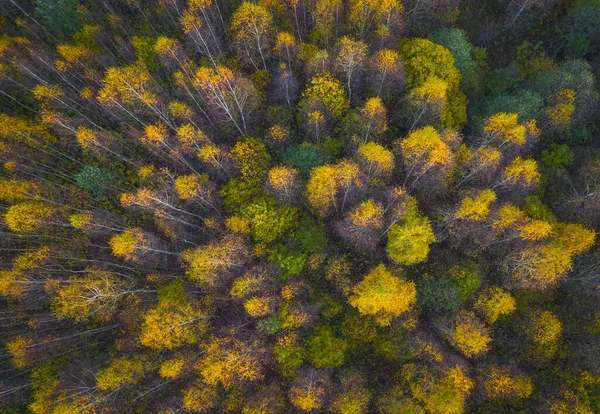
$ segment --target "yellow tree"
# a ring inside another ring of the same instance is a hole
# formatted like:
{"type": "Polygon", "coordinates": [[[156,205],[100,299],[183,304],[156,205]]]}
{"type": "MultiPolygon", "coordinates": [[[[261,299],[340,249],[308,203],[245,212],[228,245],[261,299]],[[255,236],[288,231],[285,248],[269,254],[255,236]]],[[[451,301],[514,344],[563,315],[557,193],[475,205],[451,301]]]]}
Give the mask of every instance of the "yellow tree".
{"type": "Polygon", "coordinates": [[[102,391],[114,391],[126,386],[136,384],[149,369],[149,365],[142,358],[128,357],[120,357],[112,360],[108,367],[100,370],[96,375],[96,386],[102,391]]]}
{"type": "Polygon", "coordinates": [[[143,319],[139,341],[141,344],[157,351],[165,351],[175,349],[189,344],[193,344],[197,343],[201,335],[206,331],[207,327],[206,316],[184,296],[178,300],[159,300],[159,304],[145,313],[143,319]]]}
{"type": "Polygon", "coordinates": [[[310,368],[304,373],[299,374],[295,379],[289,391],[289,399],[292,405],[297,408],[307,412],[317,411],[321,409],[327,396],[327,391],[330,381],[328,375],[323,371],[317,370],[310,368]]]}
{"type": "Polygon", "coordinates": [[[539,133],[535,120],[531,120],[524,123],[518,123],[518,114],[501,112],[493,115],[486,120],[483,126],[483,134],[480,140],[481,146],[489,145],[493,146],[505,152],[509,151],[514,152],[518,152],[523,150],[530,144],[538,139],[539,133]]]}
{"type": "Polygon", "coordinates": [[[245,135],[249,127],[250,118],[259,103],[259,99],[255,88],[250,80],[224,66],[219,65],[215,68],[201,67],[196,73],[193,79],[193,85],[198,89],[206,103],[217,118],[224,122],[232,123],[241,134],[245,135]]]}
{"type": "Polygon", "coordinates": [[[213,338],[206,346],[206,355],[198,365],[199,372],[202,376],[205,383],[209,385],[215,385],[220,384],[227,389],[241,385],[247,382],[252,382],[264,379],[264,368],[267,350],[261,342],[257,340],[245,342],[235,340],[230,338],[213,338]]]}
{"type": "Polygon", "coordinates": [[[543,112],[546,130],[553,132],[564,132],[571,125],[575,108],[575,98],[576,94],[574,90],[570,89],[562,89],[550,98],[551,105],[545,108],[543,112]]]}
{"type": "Polygon", "coordinates": [[[342,37],[338,42],[336,48],[336,57],[334,66],[337,72],[338,72],[346,78],[346,86],[348,90],[348,96],[351,101],[352,95],[353,87],[359,87],[360,85],[359,81],[364,67],[368,49],[367,45],[361,41],[355,41],[347,37],[342,37]]]}
{"type": "Polygon", "coordinates": [[[534,188],[540,183],[541,175],[538,170],[538,166],[536,161],[532,159],[523,159],[520,157],[516,157],[510,164],[506,166],[502,174],[492,188],[501,187],[499,188],[513,189],[513,188],[520,192],[526,191],[534,188]]]}
{"type": "Polygon", "coordinates": [[[141,263],[143,260],[147,260],[156,255],[157,254],[171,254],[173,253],[157,248],[157,242],[154,237],[150,236],[139,228],[133,228],[126,230],[120,234],[114,236],[109,240],[109,244],[112,250],[113,255],[117,257],[121,257],[129,261],[141,263]]]}
{"type": "Polygon", "coordinates": [[[489,329],[473,312],[469,311],[463,310],[457,316],[453,327],[447,333],[450,343],[465,356],[470,358],[485,353],[489,350],[489,346],[491,339],[489,329]]]}
{"type": "Polygon", "coordinates": [[[297,170],[291,167],[280,165],[282,166],[277,166],[269,170],[267,181],[267,191],[273,195],[279,202],[286,203],[290,203],[297,199],[300,183],[297,170]]]}
{"type": "Polygon", "coordinates": [[[343,211],[345,207],[347,200],[351,197],[353,192],[363,186],[360,176],[360,168],[356,163],[347,160],[343,160],[334,165],[329,164],[314,168],[311,172],[309,180],[307,184],[307,197],[310,204],[317,213],[322,216],[326,216],[332,209],[336,211],[343,211]]]}
{"type": "Polygon", "coordinates": [[[125,294],[134,292],[127,289],[121,281],[110,272],[96,269],[88,269],[84,278],[72,278],[57,289],[51,305],[54,315],[59,319],[68,318],[79,323],[85,322],[96,318],[102,321],[110,320],[117,308],[118,302],[125,294]]]}
{"type": "Polygon", "coordinates": [[[430,244],[436,241],[432,226],[428,218],[422,215],[418,208],[417,200],[413,197],[409,196],[404,205],[404,210],[399,214],[402,224],[393,224],[389,227],[386,251],[388,256],[393,262],[403,265],[412,265],[426,261],[430,250],[430,244]]]}
{"type": "Polygon", "coordinates": [[[371,199],[361,203],[348,214],[344,221],[337,226],[338,233],[344,239],[354,248],[361,250],[371,250],[375,248],[380,238],[381,231],[383,226],[384,208],[382,204],[371,199]]]}
{"type": "Polygon", "coordinates": [[[365,131],[364,136],[364,143],[368,141],[371,134],[378,136],[387,130],[387,111],[380,97],[377,97],[367,99],[360,111],[362,119],[363,127],[365,131]]]}
{"type": "Polygon", "coordinates": [[[145,65],[141,63],[137,63],[132,65],[121,67],[113,67],[108,69],[102,82],[102,87],[99,92],[97,98],[98,102],[109,107],[115,107],[120,109],[141,124],[145,126],[145,122],[136,115],[137,111],[142,114],[147,111],[154,115],[158,116],[160,120],[170,127],[172,127],[167,113],[160,107],[161,101],[157,92],[157,86],[145,65]]]}
{"type": "Polygon", "coordinates": [[[181,255],[182,260],[187,264],[187,269],[186,274],[191,280],[200,284],[205,284],[211,287],[218,286],[223,280],[227,280],[231,275],[231,271],[242,268],[247,259],[248,253],[242,239],[227,235],[219,240],[209,243],[197,248],[184,251],[181,255]]]}
{"type": "Polygon", "coordinates": [[[337,38],[337,32],[341,26],[342,22],[343,8],[343,0],[316,0],[315,6],[312,14],[314,26],[311,36],[320,47],[328,47],[332,41],[337,38]]]}
{"type": "Polygon", "coordinates": [[[341,117],[349,107],[349,102],[345,95],[344,90],[340,81],[336,79],[328,73],[320,74],[310,79],[310,84],[302,94],[304,101],[305,110],[309,112],[322,107],[325,112],[324,115],[331,118],[336,119],[341,117]]]}
{"type": "Polygon", "coordinates": [[[401,156],[405,171],[405,175],[404,186],[410,181],[409,187],[413,187],[420,180],[424,178],[430,178],[439,184],[444,182],[453,164],[454,158],[451,148],[442,138],[438,132],[431,126],[426,127],[413,131],[405,138],[398,141],[400,146],[401,156]]]}
{"type": "Polygon", "coordinates": [[[499,287],[495,286],[487,289],[481,293],[474,307],[485,319],[490,324],[494,323],[499,318],[504,315],[508,315],[516,310],[516,301],[511,294],[499,287]]]}
{"type": "Polygon", "coordinates": [[[27,200],[13,205],[8,208],[4,216],[4,222],[11,231],[18,233],[29,233],[38,232],[44,228],[46,224],[51,223],[50,220],[55,210],[41,201],[31,200],[27,200]]]}
{"type": "Polygon", "coordinates": [[[381,181],[386,182],[390,177],[395,165],[394,157],[392,152],[381,145],[371,142],[366,143],[361,143],[358,148],[356,155],[356,158],[364,173],[367,180],[373,182],[381,181]]]}
{"type": "Polygon", "coordinates": [[[490,210],[490,206],[497,198],[496,194],[491,190],[488,189],[481,191],[474,197],[464,197],[455,214],[455,218],[470,221],[481,221],[488,217],[490,210]]]}
{"type": "Polygon", "coordinates": [[[384,49],[377,52],[371,59],[368,80],[372,90],[376,96],[394,96],[403,89],[405,82],[405,77],[403,64],[399,54],[395,51],[390,49],[384,49]]]}
{"type": "Polygon", "coordinates": [[[262,61],[262,68],[266,71],[268,70],[266,62],[267,54],[272,50],[275,31],[271,15],[267,9],[259,5],[248,2],[243,2],[233,14],[231,22],[231,30],[235,47],[240,55],[257,70],[260,70],[259,65],[262,61]]]}
{"type": "Polygon", "coordinates": [[[533,384],[530,378],[524,375],[515,374],[511,372],[510,368],[499,366],[492,366],[488,375],[487,374],[483,385],[487,396],[491,398],[511,399],[528,398],[533,392],[533,384]]]}
{"type": "Polygon", "coordinates": [[[349,15],[348,17],[350,25],[356,34],[363,40],[368,41],[375,38],[379,38],[379,49],[385,45],[391,45],[397,37],[401,34],[404,27],[404,8],[402,3],[397,0],[351,0],[349,3],[349,15]]]}
{"type": "Polygon", "coordinates": [[[448,87],[448,82],[433,76],[424,82],[410,91],[408,97],[408,109],[411,114],[412,120],[412,124],[410,130],[423,125],[432,125],[441,126],[442,115],[447,103],[448,87]]]}
{"type": "Polygon", "coordinates": [[[358,309],[361,314],[374,316],[378,324],[382,326],[386,326],[390,325],[392,319],[406,312],[416,301],[416,288],[414,282],[408,281],[395,275],[382,264],[370,271],[360,283],[354,287],[348,301],[350,305],[358,309]]]}

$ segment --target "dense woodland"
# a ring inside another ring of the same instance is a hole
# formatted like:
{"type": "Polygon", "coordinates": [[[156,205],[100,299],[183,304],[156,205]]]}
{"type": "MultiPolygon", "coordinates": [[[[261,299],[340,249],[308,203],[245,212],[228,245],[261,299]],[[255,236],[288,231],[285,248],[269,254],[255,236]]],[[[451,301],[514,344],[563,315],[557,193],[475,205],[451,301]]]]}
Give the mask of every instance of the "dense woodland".
{"type": "Polygon", "coordinates": [[[341,414],[508,413],[588,414],[600,412],[600,250],[596,238],[600,223],[600,0],[133,0],[1,0],[0,17],[0,411],[8,413],[337,413],[341,414]]]}

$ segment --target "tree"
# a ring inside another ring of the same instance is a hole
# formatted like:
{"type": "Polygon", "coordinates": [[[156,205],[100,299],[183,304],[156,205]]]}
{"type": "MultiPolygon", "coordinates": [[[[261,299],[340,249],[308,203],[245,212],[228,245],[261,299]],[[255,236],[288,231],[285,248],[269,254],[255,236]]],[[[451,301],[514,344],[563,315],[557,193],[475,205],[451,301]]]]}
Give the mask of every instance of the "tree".
{"type": "Polygon", "coordinates": [[[201,335],[207,330],[208,326],[205,320],[207,317],[188,299],[180,282],[174,282],[158,291],[159,301],[157,306],[144,313],[139,339],[140,343],[158,352],[172,350],[187,345],[197,343],[201,335]]]}
{"type": "Polygon", "coordinates": [[[378,48],[389,47],[394,44],[396,39],[402,34],[405,26],[403,5],[400,1],[394,0],[375,1],[371,0],[352,0],[349,5],[349,21],[350,25],[355,32],[362,40],[376,44],[378,48]]]}
{"type": "Polygon", "coordinates": [[[348,201],[356,191],[360,189],[363,185],[360,175],[360,170],[358,165],[351,161],[343,160],[334,165],[329,164],[315,168],[311,171],[309,180],[307,184],[307,197],[310,204],[320,216],[326,216],[332,209],[336,211],[343,211],[348,201]]]}
{"type": "Polygon", "coordinates": [[[406,13],[412,30],[418,33],[429,33],[441,27],[453,25],[458,17],[460,2],[456,0],[420,0],[406,0],[404,4],[407,11],[406,13]]]}
{"type": "Polygon", "coordinates": [[[267,55],[271,50],[273,46],[274,36],[274,29],[271,15],[267,9],[259,5],[248,2],[243,2],[232,16],[231,27],[234,43],[241,57],[258,70],[261,63],[264,70],[267,70],[267,55]]]}
{"type": "Polygon", "coordinates": [[[331,41],[337,38],[337,32],[342,22],[343,4],[342,0],[317,0],[312,15],[314,23],[314,28],[310,35],[311,39],[315,39],[313,41],[322,47],[330,46],[331,41]]]}
{"type": "Polygon", "coordinates": [[[4,221],[10,230],[17,233],[39,232],[41,230],[47,225],[54,212],[52,208],[43,202],[35,200],[27,200],[13,205],[8,208],[4,216],[4,221]]]}
{"type": "Polygon", "coordinates": [[[366,143],[371,135],[378,136],[387,130],[387,112],[382,100],[378,97],[373,98],[369,98],[361,109],[361,115],[363,120],[365,132],[364,135],[364,142],[366,143]]]}
{"type": "Polygon", "coordinates": [[[497,198],[496,194],[491,190],[488,189],[481,191],[474,197],[464,197],[455,214],[455,218],[470,221],[482,221],[490,214],[490,206],[497,198]]]}
{"type": "Polygon", "coordinates": [[[474,306],[477,311],[482,314],[488,323],[492,324],[502,316],[510,314],[516,310],[516,302],[512,295],[501,288],[496,286],[484,290],[485,291],[480,294],[478,299],[474,306]]]}
{"type": "Polygon", "coordinates": [[[340,74],[346,78],[346,85],[348,92],[348,97],[351,101],[353,88],[359,88],[368,48],[366,44],[360,41],[355,41],[347,37],[342,37],[338,42],[336,46],[336,53],[335,68],[340,74]]]}
{"type": "Polygon", "coordinates": [[[198,88],[205,101],[215,117],[223,122],[230,123],[243,135],[246,135],[250,126],[251,116],[259,103],[259,99],[255,88],[252,83],[248,79],[224,66],[219,65],[214,69],[202,67],[197,71],[193,79],[194,86],[198,88]]]}
{"type": "Polygon", "coordinates": [[[421,85],[431,77],[435,77],[447,83],[447,97],[448,103],[442,113],[442,122],[445,127],[460,129],[466,122],[466,98],[459,88],[461,75],[455,66],[454,59],[449,50],[426,39],[402,40],[399,51],[404,64],[408,87],[412,89],[421,85]]]}
{"type": "Polygon", "coordinates": [[[384,209],[382,204],[371,199],[361,203],[351,212],[347,215],[345,220],[338,225],[338,231],[341,237],[347,241],[350,245],[358,250],[367,251],[374,249],[379,241],[381,230],[383,226],[384,209]]]}
{"type": "Polygon", "coordinates": [[[447,103],[447,98],[448,86],[447,82],[435,77],[431,77],[419,86],[412,89],[409,94],[407,103],[408,108],[411,113],[412,123],[410,129],[417,128],[427,125],[432,125],[441,126],[441,121],[443,112],[447,103]]]}
{"type": "Polygon", "coordinates": [[[297,170],[291,167],[280,165],[269,170],[266,186],[269,193],[273,195],[278,202],[286,204],[293,204],[298,199],[300,183],[297,170]]]}
{"type": "Polygon", "coordinates": [[[300,409],[308,412],[318,410],[321,408],[325,401],[327,390],[330,380],[327,374],[321,370],[316,370],[310,367],[307,372],[299,374],[295,379],[290,389],[289,398],[292,405],[300,409]]]}
{"type": "Polygon", "coordinates": [[[375,184],[380,183],[384,183],[388,181],[391,175],[395,165],[394,157],[392,152],[381,145],[371,142],[359,144],[356,154],[356,158],[359,165],[360,165],[367,180],[375,184]]]}
{"type": "Polygon", "coordinates": [[[35,3],[35,12],[50,29],[61,38],[73,33],[78,29],[81,21],[77,11],[79,4],[79,0],[53,0],[49,1],[37,0],[35,3]]]}
{"type": "Polygon", "coordinates": [[[454,59],[456,68],[461,72],[461,84],[464,88],[470,86],[475,69],[475,63],[472,56],[473,48],[464,30],[456,28],[444,28],[435,31],[431,37],[432,41],[447,48],[451,53],[454,59]]]}
{"type": "Polygon", "coordinates": [[[308,113],[322,107],[323,112],[323,116],[334,119],[338,119],[345,113],[349,106],[349,102],[345,95],[344,90],[340,82],[328,73],[325,73],[311,78],[310,84],[302,94],[304,102],[303,105],[308,113]]]}
{"type": "Polygon", "coordinates": [[[65,284],[59,287],[57,291],[57,295],[52,302],[52,308],[54,313],[58,319],[69,318],[79,323],[95,319],[103,321],[109,320],[113,315],[117,308],[118,302],[128,291],[122,281],[109,272],[95,269],[88,269],[84,278],[72,278],[65,284]]]}
{"type": "Polygon", "coordinates": [[[344,366],[345,357],[345,353],[348,348],[348,344],[344,339],[336,337],[330,329],[326,327],[319,327],[315,333],[306,340],[307,359],[316,368],[332,368],[344,366]]]}
{"type": "Polygon", "coordinates": [[[194,249],[186,250],[181,254],[182,260],[188,265],[186,273],[191,280],[200,284],[205,284],[210,287],[214,287],[220,285],[222,281],[230,279],[232,276],[231,272],[243,267],[248,255],[245,245],[241,239],[228,235],[224,235],[221,239],[194,249]]]}
{"type": "Polygon", "coordinates": [[[451,149],[436,130],[430,126],[413,131],[405,138],[398,141],[401,153],[401,157],[405,171],[405,177],[404,184],[413,188],[418,181],[434,180],[432,184],[443,185],[453,163],[453,154],[451,149]]]}
{"type": "Polygon", "coordinates": [[[367,386],[365,378],[360,372],[354,371],[345,371],[340,374],[338,381],[338,386],[339,390],[335,398],[331,404],[331,411],[336,414],[360,414],[368,412],[370,400],[372,399],[372,393],[367,386]]]}
{"type": "Polygon", "coordinates": [[[231,155],[239,168],[242,178],[246,180],[262,179],[266,174],[271,158],[265,145],[258,139],[250,137],[242,141],[238,141],[231,150],[231,155]]]}
{"type": "Polygon", "coordinates": [[[152,236],[139,228],[132,228],[112,237],[109,242],[113,255],[117,257],[122,257],[129,261],[141,263],[145,260],[149,260],[156,256],[169,255],[172,253],[160,248],[160,242],[152,236]]]}
{"type": "Polygon", "coordinates": [[[389,103],[390,98],[403,89],[405,84],[405,78],[404,67],[400,56],[396,51],[388,49],[382,49],[375,54],[372,58],[367,79],[370,86],[371,92],[377,96],[384,96],[389,103]]]}
{"type": "Polygon", "coordinates": [[[539,133],[534,119],[524,123],[518,123],[518,115],[515,113],[498,113],[493,115],[485,121],[483,128],[483,136],[481,140],[481,145],[492,145],[505,153],[518,153],[525,149],[538,139],[539,133]]]}
{"type": "Polygon", "coordinates": [[[508,367],[496,366],[491,366],[489,374],[484,382],[484,388],[487,395],[491,398],[511,399],[528,398],[533,392],[533,384],[530,378],[524,375],[514,375],[508,367]]]}
{"type": "Polygon", "coordinates": [[[274,200],[269,198],[261,198],[241,208],[241,217],[248,221],[250,227],[249,232],[255,240],[260,243],[268,243],[277,239],[295,227],[297,223],[298,213],[297,209],[292,207],[280,207],[276,206],[274,200]]]}
{"type": "Polygon", "coordinates": [[[470,358],[485,353],[489,350],[489,344],[491,341],[489,334],[489,329],[484,323],[480,321],[474,313],[470,311],[463,310],[457,316],[452,329],[447,334],[452,345],[464,355],[470,358]]]}
{"type": "Polygon", "coordinates": [[[215,338],[206,344],[206,355],[201,361],[198,367],[205,383],[209,385],[215,385],[220,384],[227,389],[241,385],[247,382],[252,382],[260,380],[264,377],[264,368],[267,351],[264,346],[260,341],[256,340],[245,342],[235,341],[231,338],[215,338]]]}
{"type": "Polygon", "coordinates": [[[425,261],[429,253],[429,245],[436,241],[435,235],[429,219],[419,212],[416,199],[410,197],[406,203],[406,210],[402,216],[403,224],[394,224],[389,228],[388,237],[388,243],[386,249],[389,258],[397,264],[412,265],[425,261]]]}
{"type": "Polygon", "coordinates": [[[414,282],[407,281],[395,275],[382,264],[370,271],[360,283],[354,287],[348,301],[350,305],[358,309],[361,314],[375,316],[377,323],[382,326],[386,326],[390,325],[392,318],[396,317],[407,311],[416,301],[416,290],[414,282]]]}
{"type": "Polygon", "coordinates": [[[143,359],[130,357],[122,357],[112,359],[109,366],[99,371],[96,376],[96,386],[103,391],[114,391],[126,386],[136,384],[140,379],[148,370],[148,366],[143,359]]]}

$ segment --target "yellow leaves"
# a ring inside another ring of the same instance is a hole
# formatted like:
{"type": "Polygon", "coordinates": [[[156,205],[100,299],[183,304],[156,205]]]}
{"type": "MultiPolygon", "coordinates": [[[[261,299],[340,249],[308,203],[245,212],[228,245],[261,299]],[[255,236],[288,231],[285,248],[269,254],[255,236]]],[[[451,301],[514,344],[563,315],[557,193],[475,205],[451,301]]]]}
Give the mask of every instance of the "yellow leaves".
{"type": "Polygon", "coordinates": [[[395,51],[390,49],[384,49],[379,51],[378,51],[374,59],[377,70],[381,73],[392,73],[398,70],[399,67],[401,67],[401,62],[399,54],[395,51]]]}
{"type": "Polygon", "coordinates": [[[139,261],[138,252],[145,252],[148,248],[149,241],[144,235],[141,229],[137,228],[129,229],[118,235],[113,236],[109,241],[113,256],[121,257],[131,261],[139,261]]]}
{"type": "Polygon", "coordinates": [[[243,2],[237,10],[233,14],[231,22],[231,30],[233,34],[235,42],[256,42],[258,38],[266,36],[273,30],[273,20],[271,15],[265,7],[248,2],[243,2]]]}
{"type": "Polygon", "coordinates": [[[101,391],[116,390],[122,387],[122,386],[135,384],[144,372],[145,371],[144,362],[143,360],[139,360],[129,357],[121,357],[112,360],[109,366],[99,371],[96,376],[96,385],[101,391]]]}
{"type": "Polygon", "coordinates": [[[35,86],[32,92],[35,98],[42,102],[46,99],[57,98],[62,96],[63,94],[59,85],[40,84],[35,86]]]}
{"type": "Polygon", "coordinates": [[[532,159],[527,159],[523,160],[521,157],[517,157],[505,168],[504,173],[509,182],[516,185],[523,184],[528,185],[536,185],[539,183],[541,176],[537,168],[537,162],[532,159]]]}
{"type": "Polygon", "coordinates": [[[410,168],[416,167],[422,165],[426,168],[432,167],[436,165],[443,165],[452,162],[452,152],[450,148],[442,139],[436,130],[430,126],[425,127],[411,132],[405,139],[400,142],[401,151],[406,165],[410,168]]]}
{"type": "Polygon", "coordinates": [[[369,272],[361,282],[353,288],[348,301],[350,305],[358,309],[361,314],[375,316],[377,323],[382,326],[386,326],[390,325],[392,318],[396,317],[407,311],[416,302],[416,288],[414,282],[408,281],[394,275],[382,264],[369,272]]]}
{"type": "Polygon", "coordinates": [[[562,324],[558,318],[550,311],[544,311],[532,315],[527,333],[534,342],[539,345],[548,345],[555,342],[559,339],[562,332],[562,324]]]}
{"type": "Polygon", "coordinates": [[[192,117],[193,113],[191,109],[188,105],[183,102],[179,101],[173,101],[169,103],[169,110],[172,116],[176,118],[187,118],[192,117]]]}
{"type": "Polygon", "coordinates": [[[177,55],[182,50],[177,40],[163,36],[159,36],[156,40],[154,47],[154,51],[159,55],[168,56],[172,57],[177,55]]]}
{"type": "Polygon", "coordinates": [[[357,157],[359,161],[366,166],[368,176],[375,175],[387,176],[391,173],[395,165],[393,153],[389,150],[382,146],[372,142],[367,143],[361,143],[358,148],[357,153],[357,157]]]}
{"type": "Polygon", "coordinates": [[[245,219],[239,216],[231,216],[225,219],[225,224],[226,228],[230,231],[234,233],[243,234],[247,234],[250,230],[250,223],[245,219]]]}
{"type": "Polygon", "coordinates": [[[273,143],[281,143],[286,141],[289,137],[290,133],[289,129],[284,126],[280,125],[275,125],[268,129],[266,134],[266,138],[273,143]]]}
{"type": "Polygon", "coordinates": [[[204,245],[198,248],[187,250],[182,253],[181,257],[188,265],[186,273],[190,279],[196,282],[210,286],[214,286],[219,280],[219,276],[233,267],[241,266],[247,251],[242,240],[236,237],[226,236],[220,240],[204,245]]]}
{"type": "Polygon", "coordinates": [[[513,278],[523,287],[528,288],[545,288],[552,285],[565,276],[572,267],[572,256],[567,252],[551,244],[547,244],[537,247],[535,246],[527,248],[518,254],[516,260],[516,268],[513,274],[513,278]]]}
{"type": "Polygon", "coordinates": [[[4,179],[0,179],[0,201],[8,203],[13,203],[26,200],[35,196],[35,195],[39,190],[39,185],[30,181],[19,179],[12,179],[8,180],[4,179]]]}
{"type": "Polygon", "coordinates": [[[574,111],[575,111],[575,92],[571,89],[563,89],[549,99],[555,104],[546,108],[543,112],[550,122],[550,126],[560,131],[565,130],[571,123],[574,111]]]}
{"type": "Polygon", "coordinates": [[[512,295],[499,287],[495,286],[485,290],[479,297],[474,306],[475,309],[483,315],[487,322],[491,324],[495,322],[500,316],[510,314],[516,310],[516,302],[512,295]]]}
{"type": "Polygon", "coordinates": [[[449,383],[453,389],[455,389],[464,394],[469,395],[471,391],[475,386],[475,382],[471,379],[459,365],[455,365],[454,367],[450,368],[446,374],[445,381],[449,383]]]}
{"type": "Polygon", "coordinates": [[[514,225],[523,221],[526,219],[526,214],[519,208],[511,204],[505,204],[497,211],[497,216],[492,223],[492,228],[498,231],[503,231],[514,225]]]}
{"type": "Polygon", "coordinates": [[[230,338],[215,338],[208,343],[206,347],[206,356],[198,365],[199,370],[204,379],[205,383],[211,385],[221,384],[227,389],[246,381],[257,381],[263,378],[262,366],[260,358],[263,351],[261,344],[257,341],[250,343],[235,342],[230,338]]]}
{"type": "Polygon", "coordinates": [[[271,299],[267,296],[258,296],[249,299],[244,302],[244,307],[247,312],[251,317],[258,318],[267,316],[272,313],[271,299]]]}
{"type": "Polygon", "coordinates": [[[341,117],[349,107],[349,102],[345,95],[344,89],[340,81],[336,79],[329,73],[323,73],[323,74],[315,76],[310,80],[310,84],[303,93],[303,97],[308,100],[309,104],[313,100],[320,102],[324,105],[326,110],[335,118],[341,117]]]}
{"type": "Polygon", "coordinates": [[[497,113],[488,118],[484,125],[483,130],[484,133],[499,136],[501,141],[505,141],[517,145],[524,145],[527,140],[527,129],[525,125],[518,124],[518,114],[514,113],[497,113]]]}
{"type": "Polygon", "coordinates": [[[145,66],[141,62],[136,64],[124,67],[112,67],[107,70],[103,82],[103,86],[100,90],[97,99],[102,104],[109,106],[118,106],[117,102],[121,101],[126,104],[130,104],[143,103],[147,105],[152,105],[157,102],[157,97],[149,89],[152,83],[152,78],[145,66]]]}
{"type": "Polygon", "coordinates": [[[595,242],[596,232],[578,224],[568,223],[558,223],[553,230],[553,242],[563,251],[571,255],[575,255],[583,253],[591,248],[595,242]]]}
{"type": "Polygon", "coordinates": [[[40,201],[24,201],[9,207],[4,216],[5,223],[11,231],[18,233],[36,232],[42,229],[46,220],[50,218],[53,213],[53,209],[47,205],[40,201]]]}
{"type": "Polygon", "coordinates": [[[523,375],[519,375],[515,376],[511,374],[509,368],[505,367],[493,366],[488,377],[484,382],[484,388],[489,398],[528,398],[533,392],[533,383],[529,378],[523,375]]]}
{"type": "Polygon", "coordinates": [[[455,215],[457,218],[472,221],[480,221],[484,219],[489,215],[490,209],[490,204],[496,200],[497,196],[492,190],[487,189],[482,191],[474,198],[466,197],[462,200],[461,204],[455,215]]]}
{"type": "Polygon", "coordinates": [[[271,168],[268,174],[268,181],[271,186],[276,189],[282,189],[291,185],[292,185],[297,175],[296,170],[290,167],[282,166],[271,168]]]}
{"type": "Polygon", "coordinates": [[[412,89],[410,93],[411,97],[427,104],[441,104],[445,103],[447,99],[448,87],[447,82],[436,77],[432,76],[420,85],[412,89]]]}
{"type": "Polygon", "coordinates": [[[194,412],[205,412],[217,406],[219,402],[219,395],[216,387],[206,385],[199,381],[198,383],[186,389],[183,398],[183,405],[186,410],[194,412]]]}
{"type": "Polygon", "coordinates": [[[187,174],[189,175],[178,176],[175,181],[175,189],[180,199],[184,200],[188,200],[193,199],[197,197],[206,197],[209,195],[207,191],[203,186],[203,182],[202,177],[195,174],[187,174]]]}
{"type": "Polygon", "coordinates": [[[207,325],[203,319],[204,315],[190,303],[186,301],[180,302],[160,301],[158,306],[150,310],[144,315],[139,342],[143,345],[158,351],[163,351],[175,349],[185,345],[197,343],[201,334],[206,331],[207,325]]]}
{"type": "Polygon", "coordinates": [[[178,141],[186,148],[208,143],[209,141],[208,137],[201,131],[196,128],[191,124],[187,123],[177,128],[176,132],[178,141]]]}
{"type": "Polygon", "coordinates": [[[359,166],[350,161],[344,160],[334,165],[329,164],[314,168],[311,172],[307,187],[307,196],[310,203],[320,216],[325,216],[333,206],[337,211],[337,192],[343,188],[347,188],[352,185],[360,187],[362,183],[359,177],[359,166]]]}
{"type": "Polygon", "coordinates": [[[312,411],[321,407],[322,401],[324,397],[325,393],[325,389],[321,387],[292,387],[290,390],[290,402],[296,407],[302,410],[307,411],[312,411]]]}
{"type": "Polygon", "coordinates": [[[85,278],[72,278],[68,281],[58,286],[56,290],[56,296],[53,298],[51,306],[54,314],[58,320],[66,318],[72,319],[75,323],[82,323],[97,318],[102,321],[106,321],[110,319],[114,311],[115,304],[122,294],[119,281],[110,273],[105,271],[87,269],[85,278]]]}
{"type": "Polygon", "coordinates": [[[294,35],[288,32],[282,31],[277,34],[276,40],[276,44],[275,48],[278,49],[282,49],[291,47],[296,45],[296,41],[294,35]]]}
{"type": "Polygon", "coordinates": [[[11,340],[6,343],[6,352],[10,355],[12,359],[12,363],[16,368],[20,369],[24,369],[28,367],[29,363],[27,355],[27,347],[33,345],[33,340],[30,338],[26,338],[21,336],[17,336],[17,337],[11,340]]]}
{"type": "Polygon", "coordinates": [[[456,321],[453,334],[451,336],[451,343],[462,353],[468,357],[473,357],[488,351],[491,338],[489,335],[489,329],[477,318],[473,312],[464,310],[459,313],[456,321]]]}
{"type": "Polygon", "coordinates": [[[161,377],[167,379],[173,379],[178,377],[182,371],[185,363],[185,359],[181,357],[177,357],[166,360],[160,364],[159,372],[161,377]]]}
{"type": "Polygon", "coordinates": [[[546,221],[540,220],[532,220],[525,223],[518,227],[519,232],[522,240],[533,241],[543,239],[550,235],[552,229],[552,225],[546,221]]]}
{"type": "Polygon", "coordinates": [[[144,144],[148,144],[159,145],[165,143],[167,136],[167,127],[162,122],[158,122],[154,124],[150,124],[145,127],[145,133],[140,139],[144,144]]]}
{"type": "Polygon", "coordinates": [[[81,59],[93,56],[93,52],[85,46],[79,45],[72,45],[62,44],[57,46],[57,50],[60,55],[66,62],[71,63],[75,63],[81,60],[81,59]]]}
{"type": "Polygon", "coordinates": [[[383,221],[384,209],[382,204],[371,199],[361,203],[350,215],[350,219],[353,224],[360,227],[368,227],[381,228],[383,225],[383,221]]]}
{"type": "Polygon", "coordinates": [[[87,149],[91,145],[98,145],[98,136],[96,132],[86,127],[80,127],[77,132],[76,139],[79,144],[82,148],[87,149]]]}

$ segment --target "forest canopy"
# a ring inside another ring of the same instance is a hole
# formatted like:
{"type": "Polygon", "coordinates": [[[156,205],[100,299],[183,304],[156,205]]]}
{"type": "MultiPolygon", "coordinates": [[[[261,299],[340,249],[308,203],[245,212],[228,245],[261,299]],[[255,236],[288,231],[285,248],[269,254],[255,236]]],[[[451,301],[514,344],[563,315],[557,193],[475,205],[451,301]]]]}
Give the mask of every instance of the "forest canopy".
{"type": "Polygon", "coordinates": [[[501,413],[591,414],[600,412],[600,91],[600,1],[587,0],[5,0],[0,12],[0,413],[192,413],[478,414],[501,413]]]}

